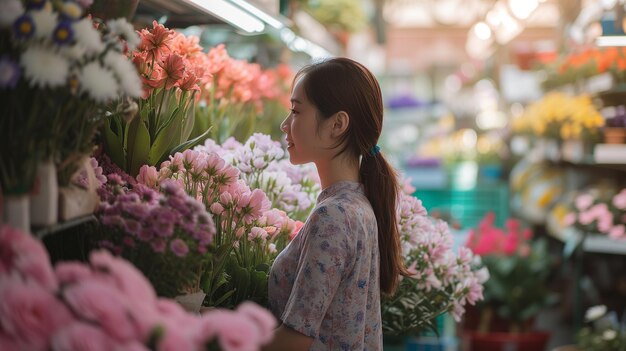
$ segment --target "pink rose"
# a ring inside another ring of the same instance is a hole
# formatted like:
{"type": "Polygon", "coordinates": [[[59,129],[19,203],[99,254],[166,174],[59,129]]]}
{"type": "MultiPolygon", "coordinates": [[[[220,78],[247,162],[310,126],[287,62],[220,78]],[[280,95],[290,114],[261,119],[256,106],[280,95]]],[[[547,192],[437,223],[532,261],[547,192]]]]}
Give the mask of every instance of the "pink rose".
{"type": "Polygon", "coordinates": [[[626,210],[626,189],[623,189],[620,193],[614,196],[612,202],[614,206],[621,210],[626,210]]]}
{"type": "Polygon", "coordinates": [[[43,349],[48,345],[51,336],[60,328],[70,323],[73,318],[65,305],[58,300],[50,292],[31,282],[22,282],[18,277],[4,278],[0,282],[0,329],[14,340],[30,345],[28,349],[36,350],[43,349]]]}
{"type": "Polygon", "coordinates": [[[127,303],[124,296],[112,286],[104,282],[93,280],[88,280],[69,287],[63,291],[65,299],[74,312],[74,313],[91,322],[99,324],[108,334],[120,341],[130,341],[136,334],[133,324],[129,317],[127,303]]]}
{"type": "Polygon", "coordinates": [[[114,341],[101,330],[93,325],[80,322],[75,322],[60,329],[53,337],[51,342],[52,350],[57,351],[106,351],[113,350],[115,344],[114,341]]]}

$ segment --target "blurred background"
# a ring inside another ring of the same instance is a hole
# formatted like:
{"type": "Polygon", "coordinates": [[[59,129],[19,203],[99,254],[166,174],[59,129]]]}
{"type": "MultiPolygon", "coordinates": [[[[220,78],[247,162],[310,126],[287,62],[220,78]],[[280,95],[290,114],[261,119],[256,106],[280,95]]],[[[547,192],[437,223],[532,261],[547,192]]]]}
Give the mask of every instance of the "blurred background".
{"type": "MultiPolygon", "coordinates": [[[[272,68],[285,63],[294,71],[313,60],[331,56],[347,56],[366,64],[380,80],[385,104],[385,124],[380,144],[384,153],[416,188],[415,194],[433,216],[444,218],[454,227],[457,242],[463,242],[472,228],[477,228],[488,213],[495,214],[495,226],[504,226],[508,218],[517,218],[548,242],[548,253],[552,259],[545,285],[559,295],[559,302],[543,308],[533,321],[535,329],[551,332],[547,349],[576,343],[577,333],[584,324],[584,310],[600,303],[619,316],[626,308],[626,242],[623,231],[624,217],[615,212],[610,228],[595,220],[590,224],[571,219],[586,209],[575,204],[581,194],[591,195],[595,204],[608,203],[624,189],[626,177],[626,66],[624,0],[178,0],[144,0],[127,2],[137,8],[132,19],[136,28],[149,27],[153,20],[188,34],[199,35],[201,45],[208,49],[223,43],[231,57],[272,68]]],[[[441,322],[442,339],[410,339],[403,347],[418,350],[469,349],[458,336],[460,328],[444,318],[441,322]]],[[[117,7],[103,5],[102,12],[117,7]]],[[[278,137],[279,131],[268,131],[278,137]]]]}

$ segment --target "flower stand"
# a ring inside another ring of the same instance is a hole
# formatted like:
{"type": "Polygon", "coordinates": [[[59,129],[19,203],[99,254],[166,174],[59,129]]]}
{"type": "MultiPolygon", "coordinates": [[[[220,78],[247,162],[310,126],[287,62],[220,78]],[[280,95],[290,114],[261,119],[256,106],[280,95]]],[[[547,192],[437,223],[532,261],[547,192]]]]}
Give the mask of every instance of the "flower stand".
{"type": "Polygon", "coordinates": [[[58,187],[56,166],[52,160],[49,160],[38,163],[37,170],[34,186],[30,196],[30,212],[31,224],[34,226],[48,226],[56,223],[58,218],[58,187]]]}

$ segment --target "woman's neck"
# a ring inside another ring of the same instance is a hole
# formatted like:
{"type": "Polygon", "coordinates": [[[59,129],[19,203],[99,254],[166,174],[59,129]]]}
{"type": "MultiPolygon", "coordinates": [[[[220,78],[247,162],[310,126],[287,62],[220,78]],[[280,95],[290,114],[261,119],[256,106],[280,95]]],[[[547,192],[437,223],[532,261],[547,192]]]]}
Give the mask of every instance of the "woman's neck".
{"type": "Polygon", "coordinates": [[[350,181],[359,182],[359,166],[358,159],[348,157],[344,154],[338,156],[333,159],[315,162],[321,183],[321,188],[324,189],[333,184],[339,181],[350,181]]]}

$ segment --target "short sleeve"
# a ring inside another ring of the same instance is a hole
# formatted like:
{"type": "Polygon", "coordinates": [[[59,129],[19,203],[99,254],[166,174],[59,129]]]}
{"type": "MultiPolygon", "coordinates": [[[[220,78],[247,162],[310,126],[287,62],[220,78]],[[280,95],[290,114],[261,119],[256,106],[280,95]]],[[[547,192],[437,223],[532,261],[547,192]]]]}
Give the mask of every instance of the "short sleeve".
{"type": "Polygon", "coordinates": [[[354,260],[350,238],[348,219],[344,210],[340,206],[329,204],[317,208],[311,215],[307,224],[304,228],[302,247],[292,291],[281,317],[283,324],[303,334],[313,338],[317,337],[323,320],[345,275],[349,270],[354,260]]]}

